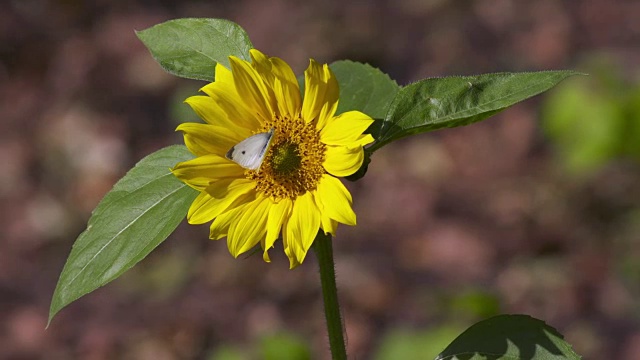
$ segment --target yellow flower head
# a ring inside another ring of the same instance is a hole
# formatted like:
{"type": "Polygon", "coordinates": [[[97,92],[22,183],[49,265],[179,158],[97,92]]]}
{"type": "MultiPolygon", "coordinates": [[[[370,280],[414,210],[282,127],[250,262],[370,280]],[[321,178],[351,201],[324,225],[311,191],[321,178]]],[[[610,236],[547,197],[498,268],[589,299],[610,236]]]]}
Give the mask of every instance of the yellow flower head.
{"type": "Polygon", "coordinates": [[[320,228],[327,234],[335,234],[337,222],[355,226],[356,216],[352,209],[352,196],[337,177],[349,176],[360,168],[364,158],[363,146],[374,141],[373,136],[362,134],[374,121],[368,116],[355,110],[335,116],[340,91],[335,76],[326,64],[321,66],[312,59],[305,73],[304,101],[302,100],[297,80],[289,65],[279,58],[269,57],[254,49],[250,51],[252,63],[230,56],[231,71],[218,63],[215,70],[215,80],[201,89],[207,96],[193,96],[185,100],[206,123],[183,123],[176,129],[183,132],[186,146],[197,158],[176,164],[173,174],[200,193],[189,209],[187,217],[190,224],[202,224],[211,221],[210,238],[216,240],[226,236],[229,250],[235,258],[260,243],[264,251],[263,259],[269,263],[268,251],[281,234],[285,252],[292,268],[302,263],[320,228]],[[254,170],[243,167],[225,157],[232,148],[253,135],[262,133],[260,140],[268,140],[268,146],[260,166],[254,170]]]}

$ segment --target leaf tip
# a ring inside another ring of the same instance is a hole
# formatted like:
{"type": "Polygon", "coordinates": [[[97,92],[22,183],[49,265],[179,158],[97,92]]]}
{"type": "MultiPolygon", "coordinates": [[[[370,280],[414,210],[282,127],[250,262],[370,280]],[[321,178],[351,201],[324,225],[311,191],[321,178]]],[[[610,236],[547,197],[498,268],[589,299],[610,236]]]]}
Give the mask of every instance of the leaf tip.
{"type": "Polygon", "coordinates": [[[51,324],[53,319],[60,309],[58,307],[56,310],[55,306],[55,302],[54,304],[53,300],[49,310],[49,313],[46,326],[45,325],[45,330],[48,329],[51,324]]]}

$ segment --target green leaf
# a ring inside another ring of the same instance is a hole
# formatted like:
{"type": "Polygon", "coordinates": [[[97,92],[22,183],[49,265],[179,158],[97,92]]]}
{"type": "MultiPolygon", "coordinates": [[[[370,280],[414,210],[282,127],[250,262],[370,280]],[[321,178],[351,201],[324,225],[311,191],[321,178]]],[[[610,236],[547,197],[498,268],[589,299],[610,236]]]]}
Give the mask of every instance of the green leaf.
{"type": "Polygon", "coordinates": [[[194,158],[185,146],[170,146],[147,156],[114,185],[113,189],[106,195],[93,212],[86,229],[78,238],[74,244],[55,289],[50,307],[49,322],[59,310],[84,295],[114,280],[144,258],[165,239],[169,236],[185,216],[190,205],[198,193],[177,179],[168,169],[178,162],[194,158]]]}
{"type": "Polygon", "coordinates": [[[378,69],[366,64],[345,60],[332,63],[330,67],[335,74],[340,87],[340,98],[336,115],[351,110],[358,110],[374,118],[382,119],[386,114],[390,104],[400,89],[396,82],[389,78],[389,76],[378,69]]]}
{"type": "Polygon", "coordinates": [[[213,81],[215,67],[218,62],[229,68],[228,56],[232,55],[245,60],[250,60],[249,50],[253,47],[247,34],[238,24],[222,19],[186,18],[167,21],[136,33],[138,37],[149,50],[154,58],[166,71],[177,76],[192,79],[213,81]]]}
{"type": "Polygon", "coordinates": [[[409,85],[401,89],[390,106],[389,110],[377,129],[372,131],[376,141],[368,150],[372,152],[395,140],[411,135],[447,127],[454,127],[466,125],[482,120],[512,105],[550,89],[564,79],[579,73],[571,71],[545,71],[529,73],[499,73],[474,76],[435,78],[426,79],[409,85]]]}
{"type": "Polygon", "coordinates": [[[574,352],[569,344],[563,340],[563,336],[542,321],[525,315],[500,315],[475,324],[460,335],[438,356],[435,360],[578,360],[582,358],[574,352]]]}

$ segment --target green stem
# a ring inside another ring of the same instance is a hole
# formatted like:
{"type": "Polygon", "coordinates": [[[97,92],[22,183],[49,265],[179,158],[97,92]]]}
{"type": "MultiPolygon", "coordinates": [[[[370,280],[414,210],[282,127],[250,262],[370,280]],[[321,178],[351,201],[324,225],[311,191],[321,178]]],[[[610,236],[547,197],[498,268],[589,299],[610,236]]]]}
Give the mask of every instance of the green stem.
{"type": "Polygon", "coordinates": [[[331,239],[331,235],[326,235],[321,230],[316,237],[313,247],[318,260],[324,304],[325,314],[332,357],[335,360],[347,360],[340,310],[337,294],[337,290],[335,278],[335,271],[331,239]]]}

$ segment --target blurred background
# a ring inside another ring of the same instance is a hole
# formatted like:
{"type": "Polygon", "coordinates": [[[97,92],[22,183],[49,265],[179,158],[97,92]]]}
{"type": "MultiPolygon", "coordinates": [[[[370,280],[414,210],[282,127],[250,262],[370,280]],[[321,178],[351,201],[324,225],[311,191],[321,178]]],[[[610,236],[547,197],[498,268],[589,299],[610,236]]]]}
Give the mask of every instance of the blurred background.
{"type": "Polygon", "coordinates": [[[591,75],[567,80],[554,90],[513,107],[482,123],[401,139],[375,153],[366,178],[347,185],[354,195],[358,227],[341,226],[334,244],[339,286],[350,357],[358,359],[431,359],[468,326],[498,313],[523,313],[539,318],[556,327],[585,359],[640,359],[640,62],[640,2],[629,0],[541,0],[528,2],[504,0],[300,1],[286,0],[201,1],[13,0],[0,3],[0,359],[326,359],[329,355],[315,258],[310,255],[302,266],[290,272],[281,245],[271,252],[273,263],[265,264],[259,255],[232,259],[224,242],[208,241],[208,226],[181,226],[160,247],[123,277],[66,307],[45,331],[50,298],[69,251],[99,200],[128,169],[149,153],[183,140],[173,131],[180,122],[197,120],[183,100],[196,93],[202,82],[179,79],[164,73],[133,33],[163,21],[183,17],[229,18],[246,29],[256,48],[288,61],[299,75],[312,57],[323,63],[347,58],[376,66],[403,85],[427,77],[552,69],[575,69],[591,75]]]}

